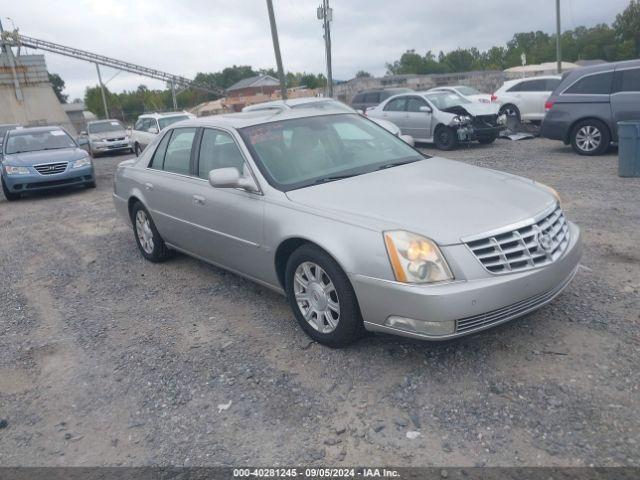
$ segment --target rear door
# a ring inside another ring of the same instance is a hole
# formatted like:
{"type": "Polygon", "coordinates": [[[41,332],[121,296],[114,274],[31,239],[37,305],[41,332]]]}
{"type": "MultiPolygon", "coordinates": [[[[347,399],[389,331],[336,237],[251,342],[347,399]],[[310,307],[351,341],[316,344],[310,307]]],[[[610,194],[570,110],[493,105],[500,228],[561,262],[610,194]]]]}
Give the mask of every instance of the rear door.
{"type": "Polygon", "coordinates": [[[408,101],[408,97],[404,96],[393,98],[385,104],[381,113],[381,117],[393,123],[400,128],[403,134],[410,134],[406,131],[408,127],[407,122],[407,112],[406,110],[408,101]]]}
{"type": "Polygon", "coordinates": [[[636,120],[640,119],[640,66],[620,69],[615,70],[612,92],[610,97],[611,101],[611,107],[613,120],[612,125],[612,131],[617,132],[615,126],[617,122],[627,120],[636,120]]]}
{"type": "Polygon", "coordinates": [[[516,96],[519,100],[519,107],[522,120],[534,121],[543,120],[545,112],[545,102],[550,95],[553,89],[549,89],[547,79],[531,79],[520,83],[516,96]]]}

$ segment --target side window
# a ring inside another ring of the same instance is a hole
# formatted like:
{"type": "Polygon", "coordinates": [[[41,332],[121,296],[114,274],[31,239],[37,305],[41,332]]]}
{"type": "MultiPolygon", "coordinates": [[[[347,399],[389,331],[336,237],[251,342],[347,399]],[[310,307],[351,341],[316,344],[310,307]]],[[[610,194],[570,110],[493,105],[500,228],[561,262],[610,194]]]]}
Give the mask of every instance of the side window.
{"type": "Polygon", "coordinates": [[[198,162],[198,175],[200,178],[207,179],[210,171],[214,169],[232,167],[237,169],[242,173],[244,165],[244,158],[238,147],[232,137],[227,133],[211,129],[205,129],[202,136],[198,162]]]}
{"type": "Polygon", "coordinates": [[[145,118],[144,120],[143,118],[142,126],[141,130],[147,132],[149,128],[151,128],[153,120],[154,119],[149,118],[145,118]]]}
{"type": "Polygon", "coordinates": [[[406,111],[407,97],[402,97],[394,99],[388,102],[384,108],[385,111],[397,112],[402,111],[406,111]]]}
{"type": "Polygon", "coordinates": [[[509,92],[517,92],[522,91],[522,86],[527,82],[521,82],[514,85],[507,90],[509,92]]]}
{"type": "Polygon", "coordinates": [[[149,166],[154,169],[161,170],[163,169],[163,165],[168,143],[172,132],[168,131],[164,136],[158,145],[155,152],[154,151],[153,157],[149,166]]]}
{"type": "Polygon", "coordinates": [[[374,103],[376,104],[380,102],[380,94],[376,92],[372,93],[369,93],[365,95],[364,100],[365,103],[374,103]]]}
{"type": "Polygon", "coordinates": [[[427,105],[427,103],[423,100],[419,98],[415,97],[412,97],[408,99],[407,106],[407,111],[410,112],[420,112],[420,107],[428,106],[427,105]]]}
{"type": "Polygon", "coordinates": [[[135,124],[134,126],[134,130],[140,131],[143,129],[143,125],[144,119],[138,119],[135,124]]]}
{"type": "Polygon", "coordinates": [[[633,69],[619,70],[615,72],[614,85],[613,92],[640,92],[640,68],[635,68],[633,69]]]}
{"type": "Polygon", "coordinates": [[[532,92],[542,92],[546,91],[546,80],[541,79],[534,80],[524,81],[517,85],[519,87],[516,91],[513,86],[509,91],[532,92]]]}
{"type": "Polygon", "coordinates": [[[196,131],[196,128],[178,128],[173,130],[173,133],[167,147],[164,162],[164,170],[170,172],[186,175],[190,175],[190,162],[192,146],[196,131]]]}
{"type": "Polygon", "coordinates": [[[606,95],[610,94],[613,77],[613,72],[606,72],[604,73],[591,75],[583,77],[563,92],[566,94],[606,94],[606,95]]]}
{"type": "Polygon", "coordinates": [[[358,94],[353,98],[352,103],[362,103],[364,99],[365,94],[358,94]]]}

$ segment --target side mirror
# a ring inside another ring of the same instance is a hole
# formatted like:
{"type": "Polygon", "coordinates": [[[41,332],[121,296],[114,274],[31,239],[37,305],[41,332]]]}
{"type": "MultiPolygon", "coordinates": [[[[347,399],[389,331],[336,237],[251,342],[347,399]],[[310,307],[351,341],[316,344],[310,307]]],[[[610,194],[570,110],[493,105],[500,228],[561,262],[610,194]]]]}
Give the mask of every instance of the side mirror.
{"type": "Polygon", "coordinates": [[[408,135],[401,135],[398,137],[406,143],[413,147],[415,144],[414,139],[412,136],[408,135]]]}
{"type": "Polygon", "coordinates": [[[239,188],[251,192],[258,192],[259,190],[253,178],[248,175],[245,176],[241,175],[238,169],[234,167],[229,167],[225,168],[221,168],[212,170],[209,173],[209,183],[216,188],[239,188]]]}
{"type": "Polygon", "coordinates": [[[420,106],[419,109],[420,112],[432,113],[432,109],[430,107],[426,106],[420,106]]]}
{"type": "Polygon", "coordinates": [[[158,128],[156,127],[152,127],[148,128],[147,132],[150,133],[154,134],[158,134],[158,128]]]}

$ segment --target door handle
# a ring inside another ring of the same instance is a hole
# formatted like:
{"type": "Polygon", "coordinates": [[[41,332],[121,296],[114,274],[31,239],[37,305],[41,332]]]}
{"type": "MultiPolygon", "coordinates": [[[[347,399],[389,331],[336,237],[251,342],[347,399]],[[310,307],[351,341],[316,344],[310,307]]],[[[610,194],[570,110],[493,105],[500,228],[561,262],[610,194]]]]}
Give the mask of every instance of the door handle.
{"type": "Polygon", "coordinates": [[[153,190],[153,184],[147,182],[147,183],[144,184],[145,189],[149,191],[153,190]]]}
{"type": "Polygon", "coordinates": [[[192,196],[193,204],[197,206],[200,205],[204,205],[205,203],[205,198],[202,196],[198,195],[194,195],[192,196]]]}

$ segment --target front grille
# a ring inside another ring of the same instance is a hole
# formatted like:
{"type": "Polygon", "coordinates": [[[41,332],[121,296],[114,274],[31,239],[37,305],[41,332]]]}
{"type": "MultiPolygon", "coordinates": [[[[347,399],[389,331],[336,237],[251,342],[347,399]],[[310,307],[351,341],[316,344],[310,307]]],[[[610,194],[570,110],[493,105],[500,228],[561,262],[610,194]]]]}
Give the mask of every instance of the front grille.
{"type": "Polygon", "coordinates": [[[40,174],[44,175],[48,175],[60,173],[64,172],[66,170],[68,162],[60,162],[58,163],[44,164],[33,166],[40,174]]]}
{"type": "Polygon", "coordinates": [[[125,140],[125,137],[120,137],[116,138],[107,138],[106,141],[110,142],[117,141],[121,141],[125,140]]]}
{"type": "Polygon", "coordinates": [[[465,242],[476,257],[489,272],[496,274],[503,274],[530,269],[551,263],[561,256],[569,242],[569,227],[559,205],[549,214],[540,219],[513,230],[476,240],[465,242]]]}
{"type": "Polygon", "coordinates": [[[557,295],[566,287],[573,277],[573,274],[560,285],[551,290],[547,291],[505,307],[481,314],[476,315],[462,319],[456,320],[456,333],[460,333],[467,332],[504,322],[515,318],[525,314],[539,307],[553,299],[557,295]]]}
{"type": "Polygon", "coordinates": [[[496,127],[497,125],[497,115],[481,115],[473,117],[473,126],[477,128],[481,128],[496,127]]]}

